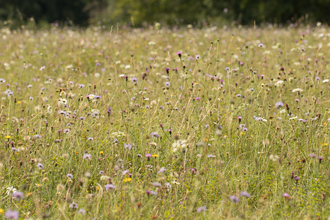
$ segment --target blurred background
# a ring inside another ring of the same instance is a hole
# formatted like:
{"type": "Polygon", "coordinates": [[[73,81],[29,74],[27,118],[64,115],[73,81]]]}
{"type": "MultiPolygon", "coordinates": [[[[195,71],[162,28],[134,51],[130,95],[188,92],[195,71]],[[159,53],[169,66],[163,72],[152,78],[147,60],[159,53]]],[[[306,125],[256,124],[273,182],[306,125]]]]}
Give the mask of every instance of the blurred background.
{"type": "Polygon", "coordinates": [[[96,24],[111,25],[116,26],[117,24],[121,25],[139,27],[150,25],[154,25],[158,21],[161,25],[176,26],[191,24],[197,27],[202,27],[206,25],[226,25],[230,24],[253,25],[255,21],[259,25],[266,22],[274,24],[282,25],[318,22],[327,23],[330,19],[330,0],[233,0],[229,1],[219,0],[0,0],[0,17],[1,25],[9,25],[12,27],[19,27],[33,21],[39,27],[46,27],[55,22],[60,25],[69,25],[86,26],[96,24]]]}

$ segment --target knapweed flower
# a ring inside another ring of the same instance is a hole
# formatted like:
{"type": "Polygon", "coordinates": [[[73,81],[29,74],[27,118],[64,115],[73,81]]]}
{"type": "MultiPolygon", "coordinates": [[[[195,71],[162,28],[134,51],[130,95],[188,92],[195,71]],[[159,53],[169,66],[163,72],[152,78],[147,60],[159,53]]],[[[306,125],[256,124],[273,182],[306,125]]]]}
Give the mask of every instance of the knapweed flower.
{"type": "Polygon", "coordinates": [[[69,206],[69,208],[74,209],[78,209],[78,204],[77,204],[74,202],[72,202],[69,206]]]}
{"type": "Polygon", "coordinates": [[[249,198],[252,196],[247,192],[242,192],[239,194],[243,197],[249,198]]]}
{"type": "Polygon", "coordinates": [[[104,186],[106,190],[112,189],[116,189],[116,186],[112,184],[108,184],[104,186]]]}
{"type": "Polygon", "coordinates": [[[84,152],[83,159],[86,159],[91,160],[91,154],[85,153],[84,152]]]}
{"type": "Polygon", "coordinates": [[[7,210],[5,214],[5,217],[8,219],[19,219],[19,212],[15,210],[7,210]]]}
{"type": "Polygon", "coordinates": [[[65,176],[68,177],[70,179],[74,178],[73,177],[73,175],[69,173],[65,176]]]}
{"type": "Polygon", "coordinates": [[[14,199],[19,200],[24,199],[24,194],[21,192],[17,191],[12,194],[12,195],[14,199]]]}
{"type": "Polygon", "coordinates": [[[165,87],[168,87],[172,84],[170,82],[165,82],[165,87]]]}
{"type": "Polygon", "coordinates": [[[180,52],[179,50],[176,54],[181,58],[182,54],[181,50],[180,52]]]}
{"type": "Polygon", "coordinates": [[[233,196],[230,196],[230,200],[235,203],[237,204],[239,201],[239,197],[238,199],[235,195],[231,195],[233,196]]]}

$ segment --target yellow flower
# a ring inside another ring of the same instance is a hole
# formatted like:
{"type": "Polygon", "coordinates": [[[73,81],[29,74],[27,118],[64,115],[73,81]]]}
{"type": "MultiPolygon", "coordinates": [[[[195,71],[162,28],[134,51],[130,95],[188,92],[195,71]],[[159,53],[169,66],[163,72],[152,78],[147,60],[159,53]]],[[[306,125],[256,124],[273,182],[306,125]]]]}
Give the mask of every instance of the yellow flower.
{"type": "Polygon", "coordinates": [[[22,102],[18,101],[17,104],[20,104],[22,102]]]}
{"type": "Polygon", "coordinates": [[[12,136],[7,136],[9,135],[5,136],[6,139],[10,139],[11,137],[12,136]]]}
{"type": "Polygon", "coordinates": [[[101,154],[103,154],[103,151],[98,152],[101,154]]]}
{"type": "Polygon", "coordinates": [[[0,208],[0,214],[3,214],[4,210],[0,208]]]}
{"type": "Polygon", "coordinates": [[[131,178],[126,178],[125,177],[124,182],[129,182],[133,179],[131,178]]]}
{"type": "Polygon", "coordinates": [[[328,144],[327,143],[323,143],[323,146],[327,146],[328,144]]]}
{"type": "Polygon", "coordinates": [[[153,154],[152,157],[159,157],[159,155],[157,154],[153,154]]]}

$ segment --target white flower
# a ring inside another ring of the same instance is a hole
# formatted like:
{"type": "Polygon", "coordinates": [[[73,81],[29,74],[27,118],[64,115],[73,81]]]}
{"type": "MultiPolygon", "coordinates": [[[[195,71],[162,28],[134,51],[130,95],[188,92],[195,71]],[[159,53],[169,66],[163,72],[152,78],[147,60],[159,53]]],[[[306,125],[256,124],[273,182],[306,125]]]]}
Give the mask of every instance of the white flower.
{"type": "Polygon", "coordinates": [[[321,82],[325,83],[329,82],[329,79],[326,79],[321,82]]]}
{"type": "Polygon", "coordinates": [[[302,92],[303,90],[299,88],[294,89],[292,91],[293,93],[298,92],[302,92]]]}
{"type": "Polygon", "coordinates": [[[60,98],[58,101],[58,104],[61,105],[67,105],[68,103],[69,102],[65,99],[60,98]]]}
{"type": "Polygon", "coordinates": [[[107,176],[102,176],[101,175],[100,180],[105,180],[105,181],[109,179],[111,177],[107,176]]]}
{"type": "Polygon", "coordinates": [[[278,81],[275,83],[275,86],[279,86],[283,84],[285,82],[281,80],[278,81]]]}
{"type": "Polygon", "coordinates": [[[126,69],[128,69],[132,67],[130,65],[126,65],[125,68],[126,69]]]}
{"type": "Polygon", "coordinates": [[[179,140],[175,142],[172,144],[172,151],[175,152],[180,149],[186,148],[187,146],[187,140],[179,140]]]}
{"type": "Polygon", "coordinates": [[[17,189],[12,186],[11,187],[7,187],[7,192],[6,190],[7,195],[11,195],[13,193],[17,191],[17,189]]]}
{"type": "Polygon", "coordinates": [[[270,155],[270,157],[269,158],[275,162],[279,160],[279,156],[275,155],[270,155]]]}

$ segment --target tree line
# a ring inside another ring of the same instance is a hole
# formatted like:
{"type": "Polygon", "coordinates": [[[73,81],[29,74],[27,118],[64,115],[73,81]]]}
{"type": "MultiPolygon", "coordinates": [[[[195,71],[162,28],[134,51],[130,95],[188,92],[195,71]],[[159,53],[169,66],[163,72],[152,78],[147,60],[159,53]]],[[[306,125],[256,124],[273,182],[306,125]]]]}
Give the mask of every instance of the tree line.
{"type": "Polygon", "coordinates": [[[255,22],[259,24],[265,22],[281,24],[300,22],[312,22],[317,21],[326,22],[330,22],[330,14],[328,10],[330,7],[330,0],[270,0],[266,1],[262,0],[232,0],[230,1],[218,0],[117,0],[16,0],[0,0],[0,21],[10,20],[19,24],[22,24],[32,18],[37,22],[59,22],[72,24],[82,26],[86,26],[92,23],[99,22],[106,24],[124,23],[133,26],[141,26],[158,22],[167,25],[200,24],[212,22],[224,23],[227,22],[234,22],[244,25],[251,25],[255,22]]]}

